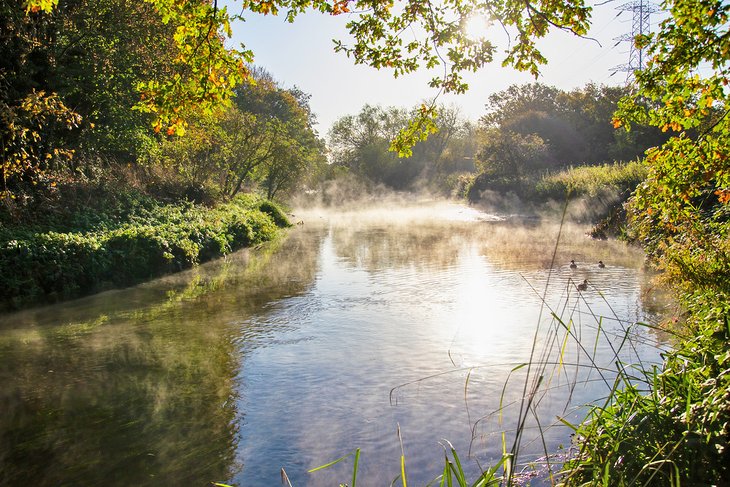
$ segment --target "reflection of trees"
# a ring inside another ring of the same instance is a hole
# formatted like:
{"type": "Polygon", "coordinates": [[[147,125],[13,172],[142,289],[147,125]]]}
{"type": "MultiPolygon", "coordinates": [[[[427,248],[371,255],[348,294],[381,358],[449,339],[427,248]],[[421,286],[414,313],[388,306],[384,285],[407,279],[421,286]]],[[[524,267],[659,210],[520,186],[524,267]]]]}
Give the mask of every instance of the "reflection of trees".
{"type": "Polygon", "coordinates": [[[467,225],[451,225],[412,222],[394,226],[359,227],[339,228],[333,235],[333,243],[337,254],[352,263],[368,270],[373,270],[391,267],[398,268],[413,266],[418,268],[433,267],[444,267],[456,264],[461,249],[465,243],[465,236],[468,231],[467,225]]]}
{"type": "MultiPolygon", "coordinates": [[[[366,269],[377,269],[385,266],[402,267],[414,265],[443,267],[456,264],[462,247],[476,243],[479,252],[487,258],[490,263],[512,270],[548,268],[553,259],[560,226],[553,224],[524,224],[509,222],[477,222],[463,223],[428,221],[411,221],[388,227],[384,224],[340,226],[332,235],[336,253],[354,264],[362,265],[366,269]]],[[[565,225],[562,230],[554,264],[557,268],[573,259],[582,263],[582,267],[594,267],[600,259],[613,266],[638,267],[644,259],[641,252],[619,241],[596,241],[586,237],[586,227],[565,225]]]]}
{"type": "Polygon", "coordinates": [[[235,410],[235,379],[241,365],[239,355],[259,337],[272,331],[255,324],[241,325],[261,304],[305,292],[314,280],[318,243],[304,246],[298,237],[252,253],[244,252],[176,277],[169,277],[144,286],[85,299],[86,307],[74,303],[10,316],[0,322],[0,435],[0,485],[202,485],[210,481],[228,479],[235,468],[236,430],[240,413],[235,410]]]}

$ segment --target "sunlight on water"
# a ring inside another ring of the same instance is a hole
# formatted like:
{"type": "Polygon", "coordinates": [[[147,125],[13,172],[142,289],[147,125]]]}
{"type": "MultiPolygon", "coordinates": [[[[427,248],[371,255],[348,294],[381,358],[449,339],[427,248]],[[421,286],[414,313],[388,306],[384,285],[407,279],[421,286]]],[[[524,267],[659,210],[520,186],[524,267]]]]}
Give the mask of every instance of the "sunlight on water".
{"type": "MultiPolygon", "coordinates": [[[[130,289],[104,293],[81,300],[0,317],[0,405],[0,485],[58,485],[99,482],[108,485],[203,485],[217,480],[241,486],[280,485],[279,470],[284,467],[295,486],[336,485],[349,479],[351,463],[307,475],[306,471],[361,447],[360,480],[361,485],[387,485],[398,475],[400,451],[396,430],[400,425],[411,485],[424,485],[441,471],[445,438],[457,447],[471,474],[498,458],[503,430],[511,442],[526,379],[541,376],[546,388],[535,397],[541,430],[551,454],[568,445],[570,431],[555,419],[559,416],[576,422],[585,411],[581,406],[605,396],[615,371],[615,352],[625,362],[656,361],[658,337],[633,323],[653,320],[663,312],[642,269],[643,255],[619,243],[588,240],[584,228],[509,221],[455,204],[435,203],[337,213],[320,211],[295,212],[304,224],[293,227],[284,241],[130,289]],[[584,367],[592,360],[604,370],[584,367]],[[534,365],[517,369],[532,356],[534,365]],[[581,341],[566,339],[566,330],[581,341]],[[587,279],[587,290],[576,287],[587,279]]],[[[538,424],[530,417],[522,445],[524,462],[543,456],[538,424]]]]}

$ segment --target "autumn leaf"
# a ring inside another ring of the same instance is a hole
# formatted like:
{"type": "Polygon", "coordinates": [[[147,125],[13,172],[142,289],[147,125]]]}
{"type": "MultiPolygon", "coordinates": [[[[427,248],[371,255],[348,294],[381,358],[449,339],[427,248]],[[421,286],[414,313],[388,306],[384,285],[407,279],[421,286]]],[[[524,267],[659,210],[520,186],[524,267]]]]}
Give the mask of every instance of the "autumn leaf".
{"type": "Polygon", "coordinates": [[[714,194],[719,197],[718,198],[719,202],[723,204],[727,204],[730,200],[730,189],[724,188],[726,189],[719,189],[714,192],[714,194]]]}

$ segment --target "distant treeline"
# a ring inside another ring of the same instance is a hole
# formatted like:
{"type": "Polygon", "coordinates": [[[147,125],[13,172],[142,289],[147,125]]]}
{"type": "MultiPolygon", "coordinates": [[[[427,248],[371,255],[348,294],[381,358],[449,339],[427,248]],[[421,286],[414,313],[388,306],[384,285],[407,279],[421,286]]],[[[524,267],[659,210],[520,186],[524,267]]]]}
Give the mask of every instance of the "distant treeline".
{"type": "Polygon", "coordinates": [[[534,193],[535,185],[545,177],[571,167],[603,165],[640,158],[648,147],[660,145],[668,138],[667,134],[654,127],[636,125],[631,132],[614,128],[613,118],[620,99],[629,94],[629,88],[623,87],[589,85],[569,92],[537,83],[523,85],[514,85],[489,97],[485,105],[485,113],[476,124],[465,119],[456,107],[440,106],[437,123],[439,131],[414,147],[412,157],[403,159],[388,150],[390,143],[415,110],[365,105],[358,114],[345,116],[336,121],[329,133],[328,142],[332,164],[367,181],[399,190],[431,189],[437,192],[466,194],[471,201],[478,201],[485,190],[516,193],[525,198],[540,198],[545,192],[534,193]]]}

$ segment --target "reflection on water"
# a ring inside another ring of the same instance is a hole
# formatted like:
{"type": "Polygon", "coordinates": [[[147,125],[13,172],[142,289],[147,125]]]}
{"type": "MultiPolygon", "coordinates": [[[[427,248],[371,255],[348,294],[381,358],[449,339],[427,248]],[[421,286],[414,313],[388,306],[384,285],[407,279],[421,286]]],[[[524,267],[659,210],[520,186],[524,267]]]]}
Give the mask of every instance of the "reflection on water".
{"type": "MultiPolygon", "coordinates": [[[[471,453],[470,472],[496,458],[501,450],[501,431],[514,429],[526,378],[542,377],[542,391],[532,399],[551,453],[568,441],[568,432],[555,418],[579,419],[580,405],[604,397],[615,374],[614,351],[625,361],[656,360],[655,338],[631,323],[651,320],[640,253],[616,243],[587,241],[583,229],[563,228],[554,260],[558,226],[519,225],[455,205],[431,205],[398,210],[296,215],[306,223],[292,230],[284,241],[141,286],[59,305],[0,317],[0,485],[205,485],[216,480],[243,486],[279,485],[279,468],[284,467],[295,486],[333,485],[348,478],[349,464],[310,474],[305,471],[361,447],[360,479],[363,485],[388,485],[399,473],[400,446],[395,431],[400,424],[411,484],[424,485],[439,473],[444,438],[452,442],[464,457],[471,453]],[[590,287],[580,294],[575,286],[586,278],[590,287]],[[514,369],[531,357],[536,365],[514,369]],[[578,270],[567,267],[571,258],[579,262],[578,270]],[[598,259],[608,263],[605,269],[596,268],[598,259]],[[592,361],[606,370],[586,367],[592,361]],[[500,404],[509,406],[500,416],[500,404]]],[[[526,461],[541,456],[534,418],[528,420],[522,446],[526,461]]]]}
{"type": "Polygon", "coordinates": [[[71,303],[3,316],[0,321],[0,485],[207,485],[209,481],[228,479],[236,470],[236,432],[246,412],[237,409],[236,380],[247,350],[268,339],[275,331],[272,327],[240,326],[241,321],[276,300],[304,293],[313,280],[317,243],[313,238],[311,248],[289,246],[287,250],[299,262],[290,269],[269,265],[278,248],[240,253],[224,261],[127,290],[109,292],[71,303]]]}

